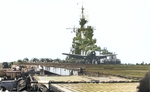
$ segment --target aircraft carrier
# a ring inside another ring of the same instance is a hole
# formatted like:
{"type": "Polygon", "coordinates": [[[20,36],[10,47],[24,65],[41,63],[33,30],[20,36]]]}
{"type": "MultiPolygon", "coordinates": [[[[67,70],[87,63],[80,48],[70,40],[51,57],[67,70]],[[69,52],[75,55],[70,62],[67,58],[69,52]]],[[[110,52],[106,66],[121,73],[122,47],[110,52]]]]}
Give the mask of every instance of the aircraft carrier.
{"type": "MultiPolygon", "coordinates": [[[[12,65],[11,68],[2,68],[0,69],[1,73],[0,74],[1,78],[0,89],[2,91],[7,91],[5,90],[12,91],[22,91],[27,92],[31,91],[48,92],[88,92],[86,91],[82,91],[86,89],[82,89],[79,85],[89,85],[90,83],[90,86],[96,87],[95,83],[96,84],[100,86],[102,82],[103,83],[128,83],[132,80],[123,78],[112,76],[97,75],[97,77],[88,76],[84,74],[84,66],[69,67],[65,66],[57,66],[55,65],[47,66],[41,63],[42,64],[36,64],[32,63],[34,64],[20,64],[12,65]]],[[[95,91],[100,89],[94,89],[95,91]]],[[[88,90],[90,90],[89,88],[88,90]]]]}

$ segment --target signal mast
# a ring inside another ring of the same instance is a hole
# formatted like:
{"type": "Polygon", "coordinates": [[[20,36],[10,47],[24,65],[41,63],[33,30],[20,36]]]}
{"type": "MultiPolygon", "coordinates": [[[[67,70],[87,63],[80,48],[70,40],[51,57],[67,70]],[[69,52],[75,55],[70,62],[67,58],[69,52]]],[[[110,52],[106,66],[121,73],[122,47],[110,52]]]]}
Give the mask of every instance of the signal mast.
{"type": "MultiPolygon", "coordinates": [[[[71,31],[71,33],[77,33],[77,30],[78,28],[75,27],[75,24],[73,28],[66,28],[66,29],[72,29],[73,31],[71,31]]],[[[86,18],[84,17],[84,8],[83,8],[83,5],[82,5],[82,8],[81,8],[81,15],[82,17],[81,18],[86,18]]],[[[78,5],[78,2],[77,5],[78,5]]],[[[82,4],[83,4],[83,3],[82,4]]]]}

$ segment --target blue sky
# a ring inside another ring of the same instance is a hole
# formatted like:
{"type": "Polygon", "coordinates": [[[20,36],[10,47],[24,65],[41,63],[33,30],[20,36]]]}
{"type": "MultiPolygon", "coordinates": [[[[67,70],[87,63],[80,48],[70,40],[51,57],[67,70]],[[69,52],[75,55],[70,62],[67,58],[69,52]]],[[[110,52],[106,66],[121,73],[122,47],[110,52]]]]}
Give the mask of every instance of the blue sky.
{"type": "Polygon", "coordinates": [[[7,62],[14,61],[27,57],[30,59],[35,57],[38,58],[51,58],[53,59],[58,58],[65,59],[66,56],[62,55],[62,53],[69,53],[72,42],[72,38],[76,35],[70,32],[73,30],[67,30],[66,28],[75,26],[78,27],[79,25],[79,20],[81,13],[82,1],[85,8],[85,15],[88,20],[89,21],[87,25],[91,25],[96,29],[94,32],[94,36],[97,40],[97,45],[102,48],[106,46],[109,51],[117,53],[117,58],[121,59],[122,63],[140,63],[143,61],[149,64],[150,60],[149,56],[150,54],[150,22],[150,0],[73,0],[40,0],[0,0],[0,62],[7,61],[7,62]]]}

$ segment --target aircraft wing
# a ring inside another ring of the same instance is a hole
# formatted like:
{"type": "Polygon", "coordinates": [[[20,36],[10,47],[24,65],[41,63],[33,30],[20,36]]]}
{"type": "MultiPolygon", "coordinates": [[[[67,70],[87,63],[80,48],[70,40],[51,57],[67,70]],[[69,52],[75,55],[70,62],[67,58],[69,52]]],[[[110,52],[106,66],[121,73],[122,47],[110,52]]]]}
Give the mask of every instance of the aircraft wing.
{"type": "Polygon", "coordinates": [[[107,55],[95,56],[98,58],[102,59],[103,58],[107,58],[107,56],[116,56],[118,54],[109,54],[111,55],[107,55]]]}
{"type": "Polygon", "coordinates": [[[83,55],[73,54],[62,53],[63,55],[67,55],[71,57],[79,59],[83,59],[87,57],[88,56],[83,55]]]}

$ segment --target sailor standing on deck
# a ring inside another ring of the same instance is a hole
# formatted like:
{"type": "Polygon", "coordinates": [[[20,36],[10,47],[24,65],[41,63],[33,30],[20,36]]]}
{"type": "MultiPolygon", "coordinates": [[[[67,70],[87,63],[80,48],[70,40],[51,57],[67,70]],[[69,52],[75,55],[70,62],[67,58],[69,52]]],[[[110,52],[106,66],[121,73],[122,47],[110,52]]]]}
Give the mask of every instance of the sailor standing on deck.
{"type": "Polygon", "coordinates": [[[44,73],[43,66],[39,66],[40,71],[40,75],[44,75],[44,73]]]}

